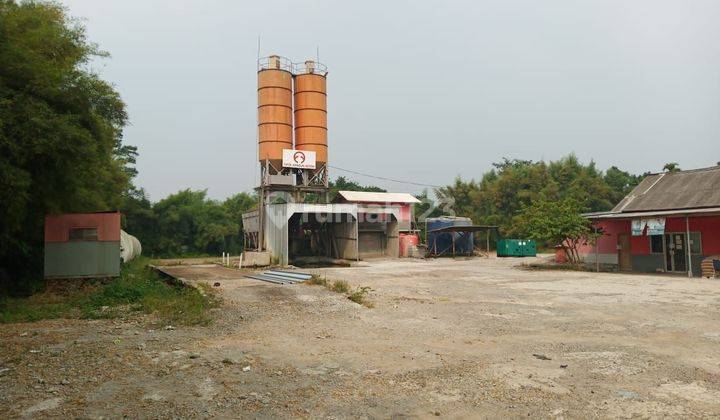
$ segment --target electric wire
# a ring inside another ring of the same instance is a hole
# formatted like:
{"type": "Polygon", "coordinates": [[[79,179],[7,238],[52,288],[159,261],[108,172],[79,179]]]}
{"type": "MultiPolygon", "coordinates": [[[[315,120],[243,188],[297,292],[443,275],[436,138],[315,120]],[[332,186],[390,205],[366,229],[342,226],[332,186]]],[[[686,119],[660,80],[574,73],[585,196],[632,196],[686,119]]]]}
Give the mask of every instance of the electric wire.
{"type": "Polygon", "coordinates": [[[406,181],[384,177],[369,174],[347,169],[341,168],[336,166],[328,165],[328,167],[333,169],[342,171],[358,175],[387,181],[404,184],[426,187],[437,188],[443,188],[438,185],[419,183],[418,182],[406,181]]]}

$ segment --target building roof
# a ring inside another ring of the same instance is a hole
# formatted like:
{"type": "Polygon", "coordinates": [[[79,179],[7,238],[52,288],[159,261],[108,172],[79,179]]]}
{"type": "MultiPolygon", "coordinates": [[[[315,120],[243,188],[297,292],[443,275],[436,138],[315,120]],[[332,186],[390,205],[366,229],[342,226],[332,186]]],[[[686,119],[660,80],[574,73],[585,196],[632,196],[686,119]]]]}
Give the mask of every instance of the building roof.
{"type": "Polygon", "coordinates": [[[609,218],[636,217],[656,215],[666,215],[682,213],[698,213],[713,212],[720,208],[720,166],[701,169],[653,174],[649,175],[609,212],[589,213],[584,216],[591,218],[609,218]]]}
{"type": "Polygon", "coordinates": [[[339,191],[337,195],[347,202],[366,203],[421,203],[418,199],[412,195],[407,193],[390,193],[374,192],[352,191],[339,191]]]}
{"type": "Polygon", "coordinates": [[[720,215],[720,207],[708,207],[710,208],[692,209],[687,209],[655,211],[635,212],[614,213],[610,211],[604,212],[586,213],[582,215],[589,219],[624,219],[631,218],[654,217],[677,216],[709,216],[720,215]]]}

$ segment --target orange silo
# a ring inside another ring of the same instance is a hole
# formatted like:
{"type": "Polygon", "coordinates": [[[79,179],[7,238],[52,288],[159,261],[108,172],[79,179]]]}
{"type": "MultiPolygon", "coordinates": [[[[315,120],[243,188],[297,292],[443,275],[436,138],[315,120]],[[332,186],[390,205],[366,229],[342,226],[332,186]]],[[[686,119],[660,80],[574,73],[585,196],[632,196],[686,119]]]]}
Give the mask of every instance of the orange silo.
{"type": "Polygon", "coordinates": [[[292,63],[287,59],[273,55],[258,61],[258,125],[259,159],[262,163],[268,159],[275,168],[280,169],[282,165],[282,157],[283,149],[293,149],[292,100],[292,63]]]}
{"type": "Polygon", "coordinates": [[[328,154],[327,141],[327,115],[326,72],[324,66],[313,61],[307,61],[296,70],[295,78],[294,95],[295,141],[295,148],[299,150],[312,151],[316,152],[317,169],[320,169],[327,161],[328,154]]]}

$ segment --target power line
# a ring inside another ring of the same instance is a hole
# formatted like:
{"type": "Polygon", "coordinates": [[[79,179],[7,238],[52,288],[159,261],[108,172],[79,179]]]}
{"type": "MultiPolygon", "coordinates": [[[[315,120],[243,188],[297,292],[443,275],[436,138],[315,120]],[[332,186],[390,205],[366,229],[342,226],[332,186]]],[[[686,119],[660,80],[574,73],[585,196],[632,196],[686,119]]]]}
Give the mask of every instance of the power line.
{"type": "Polygon", "coordinates": [[[436,185],[419,183],[415,182],[399,180],[390,178],[372,175],[352,170],[342,168],[334,166],[328,165],[330,168],[350,173],[358,175],[378,179],[398,183],[418,186],[436,188],[441,188],[441,186],[436,185]]]}

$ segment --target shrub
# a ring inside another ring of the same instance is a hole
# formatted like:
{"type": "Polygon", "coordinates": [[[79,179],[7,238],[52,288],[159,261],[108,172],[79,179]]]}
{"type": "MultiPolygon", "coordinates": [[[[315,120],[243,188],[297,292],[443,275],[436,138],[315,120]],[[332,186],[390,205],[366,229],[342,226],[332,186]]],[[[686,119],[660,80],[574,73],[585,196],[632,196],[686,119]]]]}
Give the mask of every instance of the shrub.
{"type": "Polygon", "coordinates": [[[312,285],[316,285],[327,286],[327,280],[325,277],[321,277],[317,275],[313,275],[310,279],[305,281],[304,284],[312,285]]]}
{"type": "Polygon", "coordinates": [[[165,283],[159,275],[147,267],[147,259],[140,258],[125,265],[119,278],[105,283],[95,280],[86,280],[83,287],[65,294],[49,291],[26,298],[6,298],[0,301],[0,322],[30,322],[43,319],[62,318],[83,318],[90,319],[119,317],[131,312],[140,312],[154,315],[159,322],[181,324],[206,324],[210,322],[209,309],[217,305],[218,301],[212,291],[202,293],[197,289],[165,283]]]}
{"type": "Polygon", "coordinates": [[[331,290],[338,293],[348,293],[350,289],[349,285],[346,281],[342,280],[338,280],[333,283],[330,289],[331,290]]]}
{"type": "Polygon", "coordinates": [[[367,307],[372,307],[371,303],[366,301],[366,295],[373,290],[370,287],[364,286],[363,287],[359,287],[354,291],[348,295],[348,299],[356,303],[363,305],[367,307]]]}

